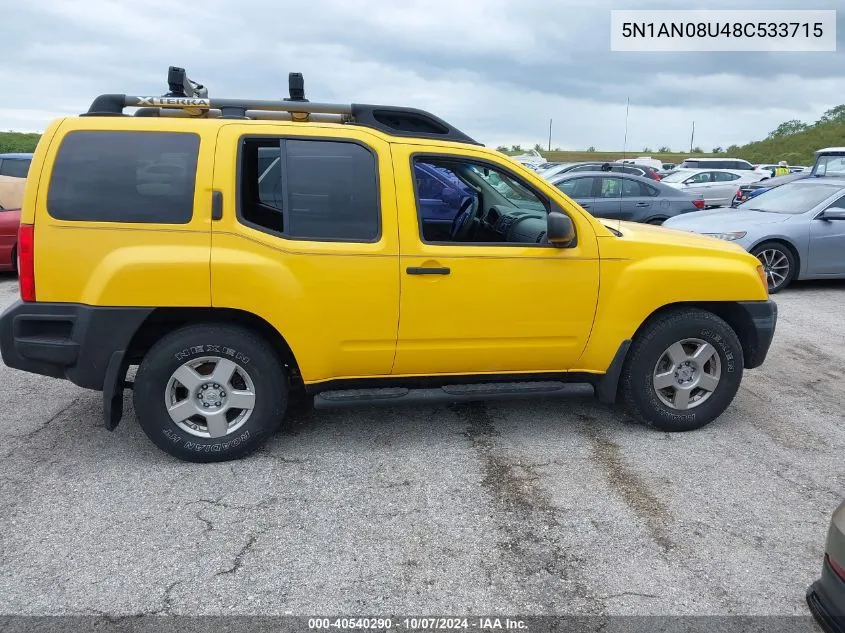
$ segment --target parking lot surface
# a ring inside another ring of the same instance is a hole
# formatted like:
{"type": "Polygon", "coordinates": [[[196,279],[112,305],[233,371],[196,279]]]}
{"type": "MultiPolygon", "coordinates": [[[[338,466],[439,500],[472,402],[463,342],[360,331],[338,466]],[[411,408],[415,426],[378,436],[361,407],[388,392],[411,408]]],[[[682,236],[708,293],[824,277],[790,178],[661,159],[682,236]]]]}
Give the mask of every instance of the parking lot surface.
{"type": "MultiPolygon", "coordinates": [[[[0,369],[0,614],[425,614],[807,614],[803,592],[819,573],[829,516],[845,492],[844,342],[841,335],[845,283],[799,283],[777,296],[779,323],[769,358],[762,368],[748,372],[733,406],[711,426],[688,434],[666,434],[633,425],[620,410],[593,401],[590,388],[568,399],[429,407],[400,407],[300,413],[260,451],[239,462],[205,465],[181,463],[155,448],[139,430],[128,394],[125,417],[114,433],[102,428],[101,395],[58,380],[0,369]]],[[[17,298],[17,279],[0,276],[0,307],[17,298]]]]}

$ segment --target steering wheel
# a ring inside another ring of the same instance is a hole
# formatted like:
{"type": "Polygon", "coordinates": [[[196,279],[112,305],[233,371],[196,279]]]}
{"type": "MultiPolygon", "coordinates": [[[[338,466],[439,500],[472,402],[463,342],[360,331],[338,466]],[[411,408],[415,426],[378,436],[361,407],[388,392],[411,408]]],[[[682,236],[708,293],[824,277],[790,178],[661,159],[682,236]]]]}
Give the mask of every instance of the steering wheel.
{"type": "Polygon", "coordinates": [[[451,231],[451,241],[462,241],[468,237],[472,227],[476,214],[478,213],[479,205],[478,199],[474,196],[470,196],[461,203],[458,211],[453,220],[451,231]]]}

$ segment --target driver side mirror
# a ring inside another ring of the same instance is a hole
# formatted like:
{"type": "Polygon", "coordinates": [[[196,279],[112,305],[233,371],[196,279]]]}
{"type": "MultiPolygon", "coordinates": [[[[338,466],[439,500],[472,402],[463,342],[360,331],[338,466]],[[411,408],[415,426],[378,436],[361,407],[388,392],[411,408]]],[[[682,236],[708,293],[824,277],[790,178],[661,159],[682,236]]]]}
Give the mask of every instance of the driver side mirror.
{"type": "Polygon", "coordinates": [[[845,208],[839,207],[829,207],[822,212],[818,217],[824,220],[845,220],[845,208]]]}
{"type": "Polygon", "coordinates": [[[575,238],[575,230],[574,225],[570,217],[561,211],[553,210],[548,214],[547,227],[547,239],[549,243],[556,247],[563,248],[571,246],[575,238]]]}

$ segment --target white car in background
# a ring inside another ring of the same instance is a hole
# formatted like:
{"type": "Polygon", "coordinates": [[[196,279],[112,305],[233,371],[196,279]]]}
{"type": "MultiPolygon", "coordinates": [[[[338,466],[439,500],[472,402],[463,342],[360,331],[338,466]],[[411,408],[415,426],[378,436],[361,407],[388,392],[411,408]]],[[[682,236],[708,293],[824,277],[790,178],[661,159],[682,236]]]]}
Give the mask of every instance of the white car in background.
{"type": "Polygon", "coordinates": [[[618,159],[614,162],[628,164],[649,166],[659,172],[663,170],[663,162],[648,156],[641,156],[636,158],[626,159],[618,159]]]}
{"type": "Polygon", "coordinates": [[[515,155],[511,157],[518,162],[534,170],[535,170],[540,166],[546,163],[548,161],[536,149],[532,149],[520,155],[515,155]]]}
{"type": "Polygon", "coordinates": [[[696,197],[700,196],[704,198],[706,207],[712,207],[729,206],[738,189],[742,185],[760,181],[759,175],[753,171],[720,169],[680,169],[665,176],[661,181],[664,184],[686,192],[696,197]]]}

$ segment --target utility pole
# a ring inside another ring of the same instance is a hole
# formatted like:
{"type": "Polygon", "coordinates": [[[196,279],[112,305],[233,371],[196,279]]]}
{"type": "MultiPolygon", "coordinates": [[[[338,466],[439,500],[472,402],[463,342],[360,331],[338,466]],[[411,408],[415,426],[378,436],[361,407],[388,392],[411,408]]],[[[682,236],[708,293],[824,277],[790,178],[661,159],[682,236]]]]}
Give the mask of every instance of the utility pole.
{"type": "Polygon", "coordinates": [[[693,152],[694,142],[695,126],[695,122],[693,120],[692,124],[692,128],[690,144],[690,153],[692,153],[693,152]]]}
{"type": "Polygon", "coordinates": [[[623,144],[623,159],[626,158],[627,146],[628,123],[629,107],[630,98],[628,97],[626,100],[625,128],[623,144]]]}
{"type": "Polygon", "coordinates": [[[551,148],[552,132],[552,121],[553,121],[550,117],[549,128],[548,149],[549,153],[551,151],[552,147],[551,148]]]}

